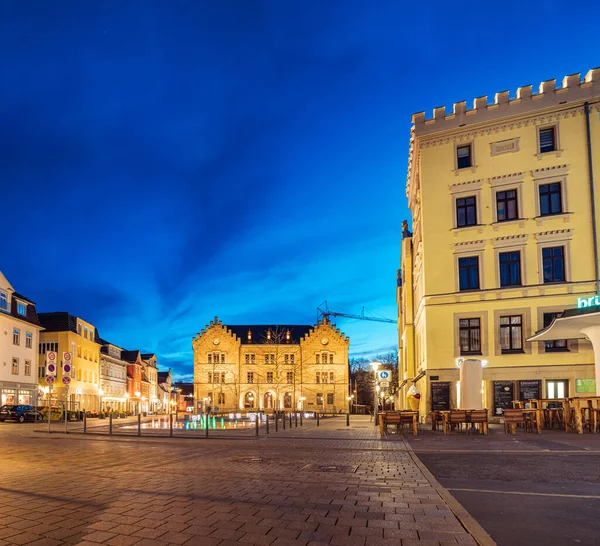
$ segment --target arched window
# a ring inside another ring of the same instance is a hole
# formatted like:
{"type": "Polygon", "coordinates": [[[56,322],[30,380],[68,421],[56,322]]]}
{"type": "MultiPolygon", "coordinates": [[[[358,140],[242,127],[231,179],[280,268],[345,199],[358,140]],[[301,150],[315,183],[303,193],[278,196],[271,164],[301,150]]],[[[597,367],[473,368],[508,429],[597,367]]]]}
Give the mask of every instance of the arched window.
{"type": "Polygon", "coordinates": [[[247,392],[244,397],[244,407],[247,408],[251,409],[255,407],[255,397],[253,393],[251,392],[247,392]]]}
{"type": "Polygon", "coordinates": [[[264,403],[263,405],[264,409],[272,409],[273,407],[273,394],[270,392],[268,392],[264,394],[264,403]]]}
{"type": "Polygon", "coordinates": [[[291,408],[292,406],[292,394],[288,392],[284,394],[284,408],[291,408]]]}

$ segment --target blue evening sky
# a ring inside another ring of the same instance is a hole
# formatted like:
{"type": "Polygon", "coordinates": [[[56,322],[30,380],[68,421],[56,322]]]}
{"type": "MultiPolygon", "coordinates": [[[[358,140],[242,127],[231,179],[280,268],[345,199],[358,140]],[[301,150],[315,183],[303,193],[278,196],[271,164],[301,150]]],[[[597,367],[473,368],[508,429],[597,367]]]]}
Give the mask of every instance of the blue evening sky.
{"type": "MultiPolygon", "coordinates": [[[[327,299],[339,311],[396,317],[395,292],[401,221],[409,216],[404,192],[411,113],[439,106],[495,92],[587,70],[600,64],[600,48],[590,20],[596,2],[562,2],[551,0],[502,6],[487,2],[316,1],[86,0],[3,0],[0,4],[0,173],[3,241],[0,268],[18,290],[37,302],[39,311],[68,311],[97,325],[102,336],[127,348],[158,352],[160,367],[172,367],[181,378],[192,373],[191,338],[217,314],[225,323],[315,323],[317,305],[327,299]]],[[[338,326],[351,337],[351,356],[367,356],[396,348],[396,325],[339,318],[338,326]]]]}

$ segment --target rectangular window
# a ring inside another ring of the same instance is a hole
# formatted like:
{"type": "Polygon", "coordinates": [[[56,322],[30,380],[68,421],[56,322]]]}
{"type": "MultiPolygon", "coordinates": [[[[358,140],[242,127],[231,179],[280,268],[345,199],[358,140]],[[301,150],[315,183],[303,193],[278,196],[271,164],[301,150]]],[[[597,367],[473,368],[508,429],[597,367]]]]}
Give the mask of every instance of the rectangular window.
{"type": "Polygon", "coordinates": [[[284,360],[285,364],[294,364],[295,360],[295,355],[293,354],[289,354],[289,353],[284,355],[284,360]]]}
{"type": "Polygon", "coordinates": [[[323,403],[323,393],[317,393],[316,396],[316,402],[318,405],[322,405],[323,403]]]}
{"type": "Polygon", "coordinates": [[[19,345],[20,343],[20,330],[16,328],[14,328],[13,331],[13,344],[15,345],[19,345]]]}
{"type": "Polygon", "coordinates": [[[315,363],[318,364],[320,363],[320,355],[317,353],[315,356],[315,363]]]}
{"type": "Polygon", "coordinates": [[[220,377],[221,384],[226,382],[226,372],[221,372],[220,377]]]}
{"type": "Polygon", "coordinates": [[[250,361],[253,365],[256,361],[256,355],[254,354],[252,354],[250,355],[251,359],[250,357],[250,361]]]}
{"type": "Polygon", "coordinates": [[[26,316],[27,312],[27,306],[24,304],[20,302],[18,302],[17,305],[17,312],[19,315],[26,316]]]}
{"type": "Polygon", "coordinates": [[[8,305],[7,294],[4,292],[0,292],[0,309],[6,310],[8,309],[8,305]]]}
{"type": "Polygon", "coordinates": [[[565,282],[565,270],[564,247],[542,248],[543,269],[544,283],[561,282],[565,282]]]}
{"type": "Polygon", "coordinates": [[[247,372],[247,383],[250,384],[254,383],[254,372],[247,372]]]}
{"type": "Polygon", "coordinates": [[[18,375],[19,373],[19,363],[18,358],[12,358],[12,375],[18,375]]]}
{"type": "Polygon", "coordinates": [[[26,348],[32,348],[32,333],[30,332],[26,332],[26,348]]]}
{"type": "Polygon", "coordinates": [[[225,353],[221,353],[221,363],[225,363],[226,359],[225,361],[225,353]]]}
{"type": "Polygon", "coordinates": [[[549,128],[541,129],[539,131],[539,153],[544,153],[551,152],[556,150],[556,135],[554,126],[549,128]]]}
{"type": "Polygon", "coordinates": [[[499,222],[517,219],[518,217],[517,190],[510,190],[506,191],[501,191],[496,193],[497,222],[499,222]]]}
{"type": "Polygon", "coordinates": [[[327,393],[327,404],[329,405],[333,405],[334,403],[334,393],[327,393]]]}
{"type": "Polygon", "coordinates": [[[221,404],[225,404],[225,393],[218,393],[218,403],[221,404]]]}
{"type": "Polygon", "coordinates": [[[78,333],[81,337],[82,333],[82,325],[80,324],[78,324],[78,333]]]}
{"type": "Polygon", "coordinates": [[[477,256],[471,257],[459,258],[458,267],[459,265],[459,287],[461,291],[466,290],[475,290],[480,288],[479,279],[479,261],[477,256]]]}
{"type": "Polygon", "coordinates": [[[330,383],[334,383],[335,381],[335,377],[334,372],[330,372],[329,375],[329,377],[330,383]]]}
{"type": "Polygon", "coordinates": [[[210,363],[212,363],[212,354],[209,353],[208,356],[207,362],[210,363]]]}
{"type": "Polygon", "coordinates": [[[267,380],[267,383],[273,383],[274,381],[274,377],[273,372],[267,372],[266,376],[267,380]]]}
{"type": "Polygon", "coordinates": [[[471,145],[467,145],[463,146],[456,147],[457,161],[457,168],[459,169],[468,168],[472,166],[471,149],[471,145]]]}
{"type": "Polygon", "coordinates": [[[480,319],[478,318],[459,319],[459,329],[460,347],[461,355],[476,354],[481,354],[481,332],[480,319]]]}
{"type": "Polygon", "coordinates": [[[322,373],[321,371],[321,381],[324,385],[325,384],[328,382],[328,376],[327,372],[323,371],[322,373]]]}
{"type": "Polygon", "coordinates": [[[521,285],[520,256],[520,251],[510,251],[510,252],[499,253],[500,271],[500,286],[516,286],[521,285]]]}
{"type": "MultiPolygon", "coordinates": [[[[561,340],[554,340],[545,342],[545,352],[555,352],[568,351],[567,339],[561,340]]],[[[543,318],[543,324],[544,328],[548,327],[556,317],[561,315],[561,313],[544,313],[543,318]]]]}
{"type": "Polygon", "coordinates": [[[88,328],[86,327],[84,327],[84,338],[87,339],[88,339],[88,328]]]}
{"type": "Polygon", "coordinates": [[[250,354],[245,354],[245,363],[249,364],[250,362],[250,354]]]}
{"type": "Polygon", "coordinates": [[[45,370],[46,370],[45,366],[39,366],[38,369],[38,378],[45,378],[45,370]]]}
{"type": "Polygon", "coordinates": [[[472,196],[470,197],[460,198],[456,199],[456,215],[457,227],[462,227],[475,225],[477,224],[476,203],[476,197],[472,196]]]}
{"type": "Polygon", "coordinates": [[[547,398],[549,399],[560,399],[568,397],[568,380],[546,380],[547,398]]]}
{"type": "Polygon", "coordinates": [[[516,315],[514,316],[508,316],[500,317],[500,341],[502,353],[523,352],[522,315],[516,315]]]}
{"type": "Polygon", "coordinates": [[[29,376],[31,376],[31,361],[29,360],[25,360],[24,363],[24,375],[29,376]]]}
{"type": "Polygon", "coordinates": [[[212,383],[213,381],[213,376],[212,372],[208,372],[208,383],[212,383]]]}
{"type": "Polygon", "coordinates": [[[563,213],[562,200],[562,191],[560,182],[555,182],[555,183],[540,185],[539,188],[540,210],[540,215],[543,216],[558,214],[563,213]]]}
{"type": "Polygon", "coordinates": [[[293,382],[293,372],[287,372],[286,377],[286,379],[288,384],[292,384],[293,382]]]}
{"type": "Polygon", "coordinates": [[[320,384],[320,379],[321,375],[320,372],[316,372],[316,383],[319,384],[320,384]]]}
{"type": "Polygon", "coordinates": [[[94,341],[94,329],[92,328],[90,328],[90,335],[89,339],[93,341],[94,341]]]}

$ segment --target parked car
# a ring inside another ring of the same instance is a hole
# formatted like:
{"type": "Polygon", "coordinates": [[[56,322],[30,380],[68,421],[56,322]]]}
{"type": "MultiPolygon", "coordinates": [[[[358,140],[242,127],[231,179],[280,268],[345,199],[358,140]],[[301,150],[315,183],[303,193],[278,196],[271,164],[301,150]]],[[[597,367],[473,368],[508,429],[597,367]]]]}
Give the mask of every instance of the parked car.
{"type": "Polygon", "coordinates": [[[37,411],[32,405],[4,405],[0,407],[0,422],[4,422],[6,420],[13,420],[22,423],[26,421],[42,421],[42,414],[37,411]]]}

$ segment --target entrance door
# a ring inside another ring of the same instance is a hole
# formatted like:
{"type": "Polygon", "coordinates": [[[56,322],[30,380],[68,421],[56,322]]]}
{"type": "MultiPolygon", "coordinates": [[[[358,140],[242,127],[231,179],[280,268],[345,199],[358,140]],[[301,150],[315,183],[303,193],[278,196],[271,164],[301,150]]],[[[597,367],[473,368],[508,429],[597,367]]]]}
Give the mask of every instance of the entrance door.
{"type": "Polygon", "coordinates": [[[273,407],[273,394],[269,392],[268,392],[264,394],[264,409],[272,409],[273,407]]]}

